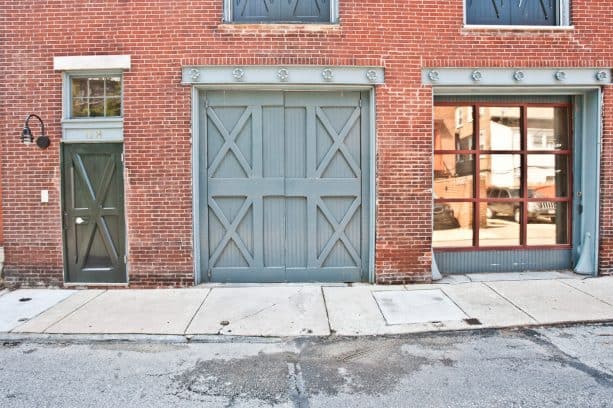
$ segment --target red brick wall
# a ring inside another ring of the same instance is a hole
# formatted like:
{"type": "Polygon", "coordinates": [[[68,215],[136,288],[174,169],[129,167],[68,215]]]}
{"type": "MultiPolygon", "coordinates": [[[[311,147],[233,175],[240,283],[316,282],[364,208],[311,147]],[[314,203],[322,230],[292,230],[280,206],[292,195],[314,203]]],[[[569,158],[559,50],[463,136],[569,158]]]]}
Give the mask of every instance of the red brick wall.
{"type": "Polygon", "coordinates": [[[601,275],[613,275],[613,87],[605,87],[603,113],[604,121],[602,141],[601,174],[601,200],[600,223],[600,252],[599,267],[601,275]]]}
{"type": "MultiPolygon", "coordinates": [[[[52,70],[53,55],[131,54],[133,68],[125,74],[124,90],[126,174],[130,281],[133,286],[180,286],[193,284],[190,138],[190,89],[180,85],[180,66],[191,64],[260,64],[383,65],[386,69],[386,84],[377,88],[377,192],[378,196],[376,256],[377,281],[384,283],[428,281],[430,276],[432,137],[432,89],[421,85],[420,74],[422,67],[470,67],[613,66],[613,50],[610,46],[613,23],[613,13],[608,0],[572,0],[574,31],[471,31],[462,29],[462,1],[340,0],[341,27],[221,25],[222,0],[183,1],[137,0],[26,0],[22,1],[0,0],[1,67],[5,71],[0,84],[2,176],[6,272],[8,279],[31,282],[62,282],[62,269],[59,156],[61,105],[61,74],[52,70]],[[26,113],[38,113],[45,119],[53,144],[47,151],[19,144],[19,133],[26,113]],[[40,189],[50,189],[50,203],[39,203],[40,189]]],[[[612,227],[610,217],[603,219],[601,268],[606,272],[613,267],[612,227]]],[[[603,214],[611,214],[613,192],[607,184],[613,172],[611,155],[605,152],[603,167],[603,214]]],[[[605,150],[613,141],[611,93],[608,89],[605,122],[605,150]]]]}

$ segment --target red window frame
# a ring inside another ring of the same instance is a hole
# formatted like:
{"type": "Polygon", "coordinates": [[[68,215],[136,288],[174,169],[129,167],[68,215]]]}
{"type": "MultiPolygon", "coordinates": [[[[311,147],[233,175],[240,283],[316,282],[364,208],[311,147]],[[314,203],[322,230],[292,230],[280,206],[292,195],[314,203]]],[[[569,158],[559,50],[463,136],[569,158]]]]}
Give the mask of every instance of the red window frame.
{"type": "MultiPolygon", "coordinates": [[[[446,252],[456,252],[494,250],[514,250],[567,249],[572,248],[573,170],[573,112],[571,103],[549,103],[469,102],[460,100],[452,102],[435,102],[433,107],[442,106],[471,107],[473,115],[473,149],[467,150],[457,150],[433,149],[433,159],[438,155],[472,155],[474,164],[473,171],[473,195],[472,199],[460,198],[434,198],[432,202],[436,204],[455,203],[472,203],[473,209],[473,227],[472,246],[456,247],[433,247],[433,251],[446,252]],[[519,245],[507,246],[483,246],[479,244],[479,212],[480,204],[491,202],[519,202],[521,206],[521,215],[519,245]],[[500,198],[494,199],[481,196],[480,175],[480,155],[495,155],[497,154],[509,154],[520,155],[521,161],[520,185],[521,197],[504,199],[500,198]],[[563,150],[528,150],[527,135],[528,123],[527,110],[532,107],[539,107],[566,108],[568,116],[568,139],[567,148],[563,150]],[[490,150],[480,149],[480,111],[481,107],[507,107],[520,109],[520,150],[490,150]],[[529,155],[546,155],[563,155],[568,157],[568,171],[567,178],[568,192],[567,197],[528,198],[527,172],[528,168],[527,161],[529,155]],[[527,207],[528,202],[557,202],[567,203],[566,217],[567,231],[566,244],[542,245],[527,245],[528,214],[527,207]]],[[[435,114],[433,110],[433,120],[435,114]]]]}

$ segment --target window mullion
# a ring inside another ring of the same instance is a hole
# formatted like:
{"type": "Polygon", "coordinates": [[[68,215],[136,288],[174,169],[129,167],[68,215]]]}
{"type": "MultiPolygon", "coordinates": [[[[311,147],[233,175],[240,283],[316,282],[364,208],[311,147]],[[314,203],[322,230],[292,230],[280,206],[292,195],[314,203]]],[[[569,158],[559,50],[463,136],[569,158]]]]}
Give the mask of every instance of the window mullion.
{"type": "MultiPolygon", "coordinates": [[[[476,151],[476,153],[473,157],[474,163],[473,167],[475,174],[473,178],[473,196],[476,200],[480,198],[480,187],[481,183],[480,168],[480,106],[476,103],[473,107],[473,143],[475,144],[472,149],[476,151]]],[[[479,246],[479,239],[481,202],[476,201],[473,206],[473,247],[479,246]]]]}
{"type": "Polygon", "coordinates": [[[522,200],[521,205],[522,210],[521,212],[520,235],[520,245],[525,246],[527,243],[527,233],[528,211],[527,198],[528,200],[527,171],[527,151],[528,147],[527,140],[527,105],[522,105],[520,113],[520,135],[521,139],[520,146],[521,150],[520,163],[521,168],[520,175],[521,196],[522,200]]]}

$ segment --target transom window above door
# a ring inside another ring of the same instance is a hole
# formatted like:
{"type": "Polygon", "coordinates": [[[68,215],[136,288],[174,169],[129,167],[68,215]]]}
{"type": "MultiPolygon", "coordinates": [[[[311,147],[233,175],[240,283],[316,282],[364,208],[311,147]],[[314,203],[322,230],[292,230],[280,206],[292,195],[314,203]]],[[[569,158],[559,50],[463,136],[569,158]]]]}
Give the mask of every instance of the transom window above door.
{"type": "Polygon", "coordinates": [[[570,247],[572,200],[572,163],[571,104],[500,104],[448,103],[438,102],[434,110],[434,162],[433,247],[438,248],[466,248],[570,247]]]}
{"type": "Polygon", "coordinates": [[[570,0],[465,0],[465,21],[467,25],[491,25],[514,26],[569,26],[569,4],[570,0]]]}
{"type": "Polygon", "coordinates": [[[338,22],[338,0],[224,0],[224,19],[227,22],[242,23],[334,23],[338,22]]]}
{"type": "Polygon", "coordinates": [[[88,76],[76,75],[70,77],[70,89],[69,118],[117,117],[122,117],[122,84],[121,75],[102,75],[88,76]]]}

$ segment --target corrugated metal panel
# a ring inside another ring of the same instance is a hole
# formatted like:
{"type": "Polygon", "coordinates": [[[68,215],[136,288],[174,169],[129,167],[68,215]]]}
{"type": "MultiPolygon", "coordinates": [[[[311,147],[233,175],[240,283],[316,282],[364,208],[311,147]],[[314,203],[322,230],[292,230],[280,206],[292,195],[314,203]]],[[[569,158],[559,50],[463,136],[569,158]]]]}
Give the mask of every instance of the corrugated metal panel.
{"type": "Polygon", "coordinates": [[[550,103],[571,103],[571,97],[563,95],[474,95],[448,95],[442,96],[434,96],[434,102],[458,102],[481,103],[550,103]]]}
{"type": "Polygon", "coordinates": [[[437,265],[442,273],[454,274],[494,272],[514,272],[548,270],[560,270],[571,269],[572,265],[571,260],[571,249],[567,250],[502,250],[459,252],[435,252],[435,257],[437,265]]]}

